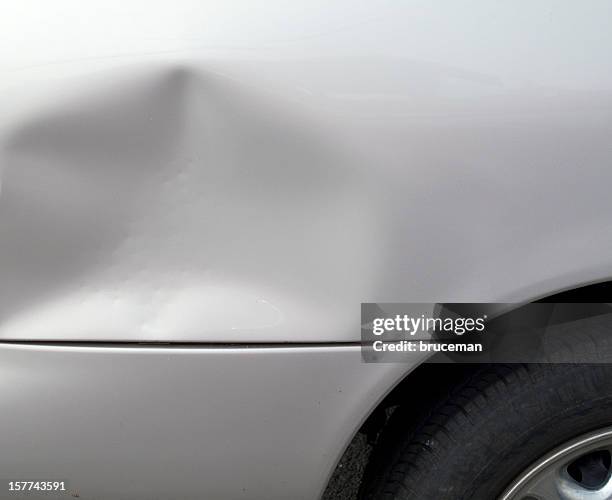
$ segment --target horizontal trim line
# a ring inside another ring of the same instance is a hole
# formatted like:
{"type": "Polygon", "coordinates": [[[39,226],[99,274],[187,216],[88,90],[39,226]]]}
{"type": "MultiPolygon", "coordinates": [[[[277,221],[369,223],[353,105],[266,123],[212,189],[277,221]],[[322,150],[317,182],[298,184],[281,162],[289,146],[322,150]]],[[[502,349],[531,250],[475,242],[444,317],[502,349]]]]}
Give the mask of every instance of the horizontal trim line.
{"type": "Polygon", "coordinates": [[[93,347],[110,348],[114,347],[127,348],[155,348],[166,349],[170,348],[213,349],[234,349],[238,348],[245,349],[288,348],[314,348],[337,347],[359,347],[363,344],[359,341],[353,342],[257,342],[253,343],[237,342],[167,342],[145,341],[141,342],[131,341],[70,341],[18,340],[0,340],[0,345],[56,346],[69,347],[93,347]]]}

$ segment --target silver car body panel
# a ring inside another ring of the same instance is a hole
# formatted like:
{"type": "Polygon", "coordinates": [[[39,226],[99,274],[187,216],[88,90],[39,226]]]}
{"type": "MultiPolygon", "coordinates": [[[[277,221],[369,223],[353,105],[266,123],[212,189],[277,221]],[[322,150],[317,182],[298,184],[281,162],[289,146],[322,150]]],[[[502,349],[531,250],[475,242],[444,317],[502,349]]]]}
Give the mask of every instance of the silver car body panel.
{"type": "Polygon", "coordinates": [[[332,344],[359,341],[359,302],[522,301],[612,277],[611,230],[612,138],[612,3],[605,1],[432,2],[264,1],[172,0],[85,1],[5,2],[0,20],[0,339],[6,341],[132,342],[202,342],[194,348],[3,344],[0,348],[0,396],[7,406],[0,419],[0,469],[3,475],[63,476],[87,498],[203,498],[313,498],[320,494],[344,446],[378,401],[420,360],[403,365],[361,364],[358,348],[332,344]],[[248,347],[263,343],[295,343],[286,347],[248,347]]]}
{"type": "Polygon", "coordinates": [[[610,278],[612,270],[610,137],[612,133],[611,3],[604,1],[574,2],[538,1],[498,4],[487,2],[386,2],[357,6],[351,1],[292,3],[269,0],[253,9],[250,3],[188,0],[87,3],[61,0],[54,2],[14,2],[1,17],[0,87],[3,102],[0,129],[1,192],[0,197],[0,339],[145,340],[222,342],[357,341],[359,302],[520,301],[582,283],[610,278]]]}
{"type": "Polygon", "coordinates": [[[66,480],[71,494],[88,499],[279,499],[312,499],[321,494],[331,471],[356,427],[405,371],[406,365],[362,364],[358,347],[257,348],[253,349],[221,348],[81,347],[4,345],[0,347],[0,391],[5,409],[1,416],[0,459],[1,499],[7,480],[43,479],[66,480]]]}

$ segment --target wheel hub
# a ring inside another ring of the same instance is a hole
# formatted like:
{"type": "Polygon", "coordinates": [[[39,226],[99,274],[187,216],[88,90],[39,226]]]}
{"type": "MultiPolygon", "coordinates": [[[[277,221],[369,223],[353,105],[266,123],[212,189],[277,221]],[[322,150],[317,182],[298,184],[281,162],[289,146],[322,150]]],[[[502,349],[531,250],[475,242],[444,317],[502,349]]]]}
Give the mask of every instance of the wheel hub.
{"type": "Polygon", "coordinates": [[[563,445],[539,460],[522,473],[508,488],[498,500],[612,500],[612,428],[608,428],[582,436],[563,445]]]}

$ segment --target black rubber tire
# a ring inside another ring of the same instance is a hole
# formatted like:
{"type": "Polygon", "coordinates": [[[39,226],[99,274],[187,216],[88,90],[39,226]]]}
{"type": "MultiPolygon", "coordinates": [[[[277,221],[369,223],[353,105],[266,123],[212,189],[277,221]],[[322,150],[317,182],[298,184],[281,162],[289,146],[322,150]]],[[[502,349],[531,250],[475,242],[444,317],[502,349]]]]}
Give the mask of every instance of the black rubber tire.
{"type": "Polygon", "coordinates": [[[380,441],[361,492],[362,498],[388,500],[495,500],[508,484],[532,463],[552,449],[581,434],[612,425],[612,365],[545,364],[513,365],[485,365],[477,367],[455,383],[439,401],[429,409],[416,425],[402,426],[412,409],[408,407],[397,410],[380,441]]]}

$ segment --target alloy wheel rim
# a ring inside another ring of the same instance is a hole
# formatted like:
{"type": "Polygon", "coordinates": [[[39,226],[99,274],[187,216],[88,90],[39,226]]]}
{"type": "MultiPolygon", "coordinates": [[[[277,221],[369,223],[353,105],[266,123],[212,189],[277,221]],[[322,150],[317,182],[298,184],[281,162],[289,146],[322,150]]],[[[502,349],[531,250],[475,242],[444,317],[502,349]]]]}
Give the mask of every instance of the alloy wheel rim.
{"type": "Polygon", "coordinates": [[[529,467],[515,479],[498,500],[612,500],[612,426],[579,437],[566,443],[544,456],[529,467]]]}

